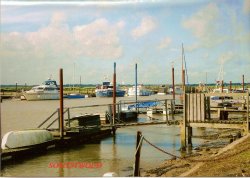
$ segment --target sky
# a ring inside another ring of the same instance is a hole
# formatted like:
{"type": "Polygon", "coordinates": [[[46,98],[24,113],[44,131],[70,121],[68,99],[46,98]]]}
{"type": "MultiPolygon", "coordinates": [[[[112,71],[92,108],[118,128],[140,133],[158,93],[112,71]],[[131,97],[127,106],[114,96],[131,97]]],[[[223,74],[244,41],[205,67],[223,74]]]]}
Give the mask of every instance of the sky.
{"type": "Polygon", "coordinates": [[[243,74],[246,82],[250,82],[250,0],[192,0],[110,1],[42,1],[17,1],[1,0],[1,25],[0,29],[1,41],[0,55],[1,73],[0,84],[25,84],[32,85],[39,84],[51,77],[59,82],[59,69],[63,68],[65,84],[79,83],[81,78],[81,84],[98,84],[106,79],[112,80],[114,62],[116,62],[116,68],[117,82],[124,84],[133,84],[135,80],[135,64],[138,64],[138,83],[145,84],[171,84],[171,67],[175,68],[175,83],[181,83],[182,43],[184,48],[188,83],[214,83],[219,79],[223,78],[224,82],[241,82],[243,74]],[[223,66],[222,76],[218,74],[223,66]]]}

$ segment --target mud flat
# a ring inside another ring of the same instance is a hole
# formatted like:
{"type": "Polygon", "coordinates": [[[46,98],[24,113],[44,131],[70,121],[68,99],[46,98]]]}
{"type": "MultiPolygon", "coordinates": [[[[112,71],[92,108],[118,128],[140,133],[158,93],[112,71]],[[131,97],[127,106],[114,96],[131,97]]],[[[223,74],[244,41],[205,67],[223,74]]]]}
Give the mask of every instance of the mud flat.
{"type": "Polygon", "coordinates": [[[196,152],[189,156],[187,156],[183,159],[176,159],[168,160],[163,163],[156,168],[142,172],[142,176],[152,176],[173,177],[177,176],[186,177],[207,177],[214,176],[219,177],[223,176],[224,177],[228,176],[233,177],[237,176],[244,177],[249,177],[250,175],[250,132],[249,134],[229,144],[222,148],[209,146],[201,147],[197,148],[196,152]]]}

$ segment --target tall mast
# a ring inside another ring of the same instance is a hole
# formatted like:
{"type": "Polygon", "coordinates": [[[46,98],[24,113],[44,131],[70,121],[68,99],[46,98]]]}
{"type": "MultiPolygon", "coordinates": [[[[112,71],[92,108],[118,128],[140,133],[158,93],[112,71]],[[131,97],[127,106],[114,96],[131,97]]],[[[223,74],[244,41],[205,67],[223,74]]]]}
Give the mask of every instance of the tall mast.
{"type": "Polygon", "coordinates": [[[184,53],[183,42],[182,45],[182,68],[181,72],[182,76],[181,74],[182,78],[182,89],[184,89],[184,72],[183,74],[184,66],[184,53]]]}
{"type": "Polygon", "coordinates": [[[224,58],[222,58],[219,72],[218,77],[216,83],[217,88],[219,86],[221,86],[222,82],[224,79],[224,58]]]}

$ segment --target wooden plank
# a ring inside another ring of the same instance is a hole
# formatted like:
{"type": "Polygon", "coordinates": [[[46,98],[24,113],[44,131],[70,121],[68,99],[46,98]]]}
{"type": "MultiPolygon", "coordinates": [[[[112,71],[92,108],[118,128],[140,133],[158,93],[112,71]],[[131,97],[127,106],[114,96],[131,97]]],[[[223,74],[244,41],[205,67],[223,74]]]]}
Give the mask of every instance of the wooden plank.
{"type": "Polygon", "coordinates": [[[190,94],[190,103],[189,101],[190,107],[190,122],[194,122],[194,94],[190,94]]]}
{"type": "Polygon", "coordinates": [[[246,128],[245,124],[234,124],[218,123],[189,123],[189,126],[194,127],[198,127],[213,128],[225,128],[240,129],[246,129],[245,126],[246,128]]]}
{"type": "Polygon", "coordinates": [[[249,93],[205,93],[205,96],[230,96],[237,97],[246,96],[247,98],[248,94],[249,93]]]}
{"type": "Polygon", "coordinates": [[[203,94],[201,94],[201,121],[204,122],[205,120],[205,95],[203,94]]]}
{"type": "Polygon", "coordinates": [[[197,94],[194,94],[194,99],[193,97],[194,101],[193,99],[194,107],[194,113],[193,111],[194,115],[194,121],[197,122],[197,94]]]}
{"type": "Polygon", "coordinates": [[[197,97],[196,100],[197,105],[195,106],[197,106],[196,109],[196,113],[197,113],[196,117],[196,121],[200,122],[201,120],[201,101],[200,103],[201,98],[201,94],[199,93],[195,96],[197,97]]]}

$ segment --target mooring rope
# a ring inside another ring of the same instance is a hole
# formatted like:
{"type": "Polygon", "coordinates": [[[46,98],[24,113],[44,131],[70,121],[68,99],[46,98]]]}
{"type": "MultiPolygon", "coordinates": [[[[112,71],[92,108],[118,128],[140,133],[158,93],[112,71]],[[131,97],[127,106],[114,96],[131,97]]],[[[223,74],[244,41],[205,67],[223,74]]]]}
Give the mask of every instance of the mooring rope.
{"type": "Polygon", "coordinates": [[[142,144],[142,142],[144,138],[144,136],[140,135],[140,140],[138,145],[136,149],[135,155],[136,155],[138,151],[142,144]]]}
{"type": "Polygon", "coordinates": [[[226,154],[221,157],[217,157],[216,159],[216,157],[207,159],[194,159],[187,157],[181,157],[173,154],[164,150],[152,143],[143,136],[141,134],[141,138],[140,143],[137,148],[136,152],[137,152],[140,145],[142,141],[143,140],[144,140],[150,145],[156,149],[162,152],[163,153],[164,153],[173,157],[176,158],[188,161],[197,162],[208,162],[217,161],[229,158],[229,157],[234,156],[238,154],[242,153],[242,152],[247,150],[250,149],[250,145],[249,145],[246,147],[242,149],[239,149],[235,152],[231,154],[226,154]]]}
{"type": "Polygon", "coordinates": [[[176,158],[180,158],[181,160],[181,157],[177,156],[162,149],[155,145],[149,141],[144,137],[144,140],[150,145],[156,149],[166,154],[176,158]]]}

